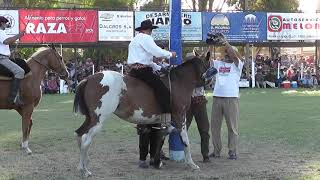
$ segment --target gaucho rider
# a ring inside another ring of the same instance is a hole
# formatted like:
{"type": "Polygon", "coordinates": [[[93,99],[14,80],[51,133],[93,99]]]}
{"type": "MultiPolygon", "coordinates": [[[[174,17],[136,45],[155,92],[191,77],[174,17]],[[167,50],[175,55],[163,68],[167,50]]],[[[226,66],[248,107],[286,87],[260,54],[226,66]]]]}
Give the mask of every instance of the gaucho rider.
{"type": "Polygon", "coordinates": [[[170,52],[161,48],[157,46],[152,37],[152,30],[158,28],[158,26],[153,26],[151,20],[146,20],[141,22],[141,26],[135,29],[135,30],[140,32],[132,39],[129,45],[128,54],[128,63],[131,67],[130,75],[143,81],[153,88],[156,98],[162,109],[162,113],[161,117],[162,121],[170,122],[171,120],[170,94],[169,90],[163,83],[157,75],[152,72],[156,71],[160,71],[162,68],[153,62],[153,57],[161,58],[162,57],[167,58],[176,57],[176,52],[170,52]]]}
{"type": "Polygon", "coordinates": [[[21,105],[23,104],[19,97],[18,93],[20,88],[20,80],[24,78],[25,73],[23,69],[15,63],[9,59],[9,58],[11,54],[9,46],[9,44],[12,44],[18,39],[24,35],[25,31],[23,31],[16,35],[11,37],[7,36],[4,30],[11,27],[11,25],[8,19],[0,15],[0,64],[7,68],[14,76],[11,86],[11,88],[10,95],[8,100],[9,104],[13,105],[13,104],[17,105],[21,105]]]}

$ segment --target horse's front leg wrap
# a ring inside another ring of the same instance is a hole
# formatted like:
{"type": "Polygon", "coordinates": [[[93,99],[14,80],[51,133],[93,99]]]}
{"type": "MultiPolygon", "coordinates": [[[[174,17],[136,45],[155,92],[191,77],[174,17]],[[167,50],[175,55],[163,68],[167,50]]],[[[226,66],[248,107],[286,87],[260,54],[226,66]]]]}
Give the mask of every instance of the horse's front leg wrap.
{"type": "Polygon", "coordinates": [[[185,145],[185,148],[184,148],[186,163],[194,170],[198,170],[199,168],[199,166],[194,163],[191,156],[191,152],[189,140],[187,132],[186,125],[184,124],[182,128],[182,130],[180,134],[182,140],[185,145]]]}

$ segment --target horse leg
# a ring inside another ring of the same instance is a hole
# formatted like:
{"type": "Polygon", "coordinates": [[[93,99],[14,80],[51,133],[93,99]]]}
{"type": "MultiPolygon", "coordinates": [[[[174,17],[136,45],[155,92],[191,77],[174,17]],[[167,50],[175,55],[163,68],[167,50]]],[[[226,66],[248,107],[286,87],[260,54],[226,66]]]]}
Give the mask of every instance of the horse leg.
{"type": "Polygon", "coordinates": [[[87,167],[89,162],[88,153],[89,148],[91,144],[93,137],[101,130],[103,121],[103,120],[107,118],[102,119],[100,115],[98,119],[98,117],[94,115],[91,116],[86,118],[85,122],[82,125],[76,132],[78,136],[77,138],[77,142],[79,146],[80,152],[80,158],[79,169],[85,177],[91,176],[92,174],[88,169],[87,167]]]}
{"type": "Polygon", "coordinates": [[[187,132],[186,124],[185,122],[182,128],[182,130],[180,134],[181,137],[183,142],[185,145],[184,149],[186,162],[193,170],[198,170],[199,168],[199,166],[194,163],[191,156],[191,153],[189,140],[187,132]]]}
{"type": "Polygon", "coordinates": [[[32,107],[26,108],[17,110],[20,115],[21,115],[22,119],[22,131],[23,137],[21,145],[22,150],[27,154],[32,154],[32,152],[30,148],[28,143],[29,137],[31,131],[32,123],[32,117],[31,117],[33,109],[32,107]]]}

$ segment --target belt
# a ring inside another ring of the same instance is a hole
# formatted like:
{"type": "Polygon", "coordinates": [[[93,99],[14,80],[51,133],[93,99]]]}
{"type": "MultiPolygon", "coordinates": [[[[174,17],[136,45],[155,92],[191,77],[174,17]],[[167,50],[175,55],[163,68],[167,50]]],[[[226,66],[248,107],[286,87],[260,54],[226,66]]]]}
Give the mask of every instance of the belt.
{"type": "Polygon", "coordinates": [[[140,69],[148,67],[149,66],[147,66],[143,64],[137,63],[133,63],[135,64],[131,64],[130,67],[133,69],[140,69]]]}

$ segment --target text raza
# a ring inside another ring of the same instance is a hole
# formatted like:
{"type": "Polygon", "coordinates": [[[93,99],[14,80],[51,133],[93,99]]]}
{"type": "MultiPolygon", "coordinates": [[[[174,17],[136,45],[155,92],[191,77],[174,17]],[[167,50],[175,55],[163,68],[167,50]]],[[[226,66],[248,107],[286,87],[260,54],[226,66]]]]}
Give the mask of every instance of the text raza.
{"type": "Polygon", "coordinates": [[[65,27],[64,23],[40,23],[37,25],[36,25],[32,23],[28,23],[26,27],[26,33],[30,34],[30,33],[34,34],[38,34],[42,33],[47,34],[54,34],[67,33],[66,27],[65,27]]]}

